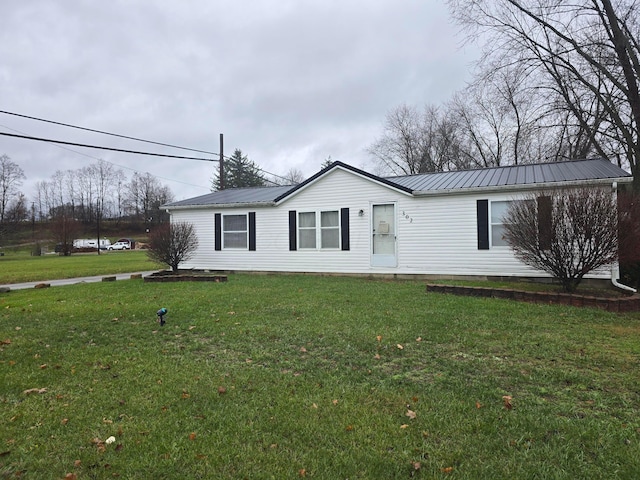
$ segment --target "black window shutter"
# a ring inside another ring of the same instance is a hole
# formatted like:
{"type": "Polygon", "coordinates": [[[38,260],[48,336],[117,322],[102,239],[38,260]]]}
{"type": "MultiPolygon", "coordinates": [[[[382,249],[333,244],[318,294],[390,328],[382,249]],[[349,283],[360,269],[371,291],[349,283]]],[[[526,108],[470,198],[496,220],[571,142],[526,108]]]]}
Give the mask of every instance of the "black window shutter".
{"type": "Polygon", "coordinates": [[[547,196],[542,196],[537,198],[537,204],[538,236],[539,248],[543,250],[549,250],[551,246],[553,234],[552,221],[552,204],[551,197],[547,196]]]}
{"type": "Polygon", "coordinates": [[[215,246],[215,250],[218,251],[222,249],[222,235],[221,214],[217,212],[214,217],[214,226],[215,246]]]}
{"type": "Polygon", "coordinates": [[[350,239],[349,226],[349,208],[341,208],[340,214],[341,216],[341,248],[344,252],[350,250],[350,244],[349,237],[350,239]]]}
{"type": "Polygon", "coordinates": [[[477,233],[478,249],[483,250],[489,249],[489,221],[488,200],[477,200],[477,233]]]}
{"type": "Polygon", "coordinates": [[[249,212],[248,216],[249,224],[248,226],[249,230],[249,251],[256,251],[256,212],[249,212]]]}
{"type": "Polygon", "coordinates": [[[293,251],[297,250],[297,211],[289,211],[289,251],[293,251]]]}

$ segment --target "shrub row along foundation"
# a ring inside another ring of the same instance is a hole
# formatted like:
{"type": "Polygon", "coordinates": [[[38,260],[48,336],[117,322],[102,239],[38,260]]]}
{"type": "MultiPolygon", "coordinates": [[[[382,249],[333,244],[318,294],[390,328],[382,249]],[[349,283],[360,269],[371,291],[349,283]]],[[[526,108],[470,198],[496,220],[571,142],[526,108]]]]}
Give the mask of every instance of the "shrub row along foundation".
{"type": "Polygon", "coordinates": [[[459,286],[432,284],[427,284],[426,292],[443,293],[466,296],[510,299],[540,304],[556,304],[583,307],[594,307],[613,312],[631,312],[640,311],[640,295],[635,295],[619,298],[605,298],[563,293],[543,292],[532,292],[508,289],[496,288],[459,286]]]}

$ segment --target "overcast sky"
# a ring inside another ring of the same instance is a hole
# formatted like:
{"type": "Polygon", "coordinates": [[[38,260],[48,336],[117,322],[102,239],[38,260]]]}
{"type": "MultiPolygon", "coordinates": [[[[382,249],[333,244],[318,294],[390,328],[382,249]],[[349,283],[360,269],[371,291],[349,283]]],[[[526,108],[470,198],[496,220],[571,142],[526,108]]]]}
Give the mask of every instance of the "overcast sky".
{"type": "MultiPolygon", "coordinates": [[[[197,0],[173,1],[112,0],[102,3],[88,0],[33,0],[2,2],[0,40],[0,110],[216,153],[219,149],[219,134],[224,133],[224,153],[229,156],[238,147],[264,170],[281,175],[296,167],[308,177],[316,172],[327,157],[374,172],[374,161],[366,150],[381,133],[386,112],[403,103],[419,106],[444,102],[469,79],[474,50],[462,46],[462,37],[450,20],[444,0],[197,0]]],[[[191,160],[172,160],[49,144],[0,136],[0,151],[22,167],[27,177],[22,190],[30,198],[36,181],[49,180],[56,170],[76,170],[101,158],[122,169],[129,178],[134,171],[155,175],[180,199],[208,193],[216,163],[191,160]]],[[[216,157],[134,142],[0,114],[0,132],[12,133],[128,149],[212,158],[216,157]]]]}

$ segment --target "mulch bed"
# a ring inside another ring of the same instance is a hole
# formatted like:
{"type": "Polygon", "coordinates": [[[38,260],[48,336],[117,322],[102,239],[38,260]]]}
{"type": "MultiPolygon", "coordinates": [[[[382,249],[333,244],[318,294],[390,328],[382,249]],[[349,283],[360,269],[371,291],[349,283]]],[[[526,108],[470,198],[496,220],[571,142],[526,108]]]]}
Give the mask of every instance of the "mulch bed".
{"type": "Polygon", "coordinates": [[[541,304],[555,304],[582,307],[594,307],[613,312],[631,312],[640,311],[640,295],[636,294],[622,297],[603,297],[574,294],[547,292],[541,292],[517,290],[502,288],[476,287],[433,284],[427,284],[426,292],[444,293],[457,295],[509,299],[541,304]]]}
{"type": "Polygon", "coordinates": [[[144,282],[182,282],[187,281],[196,282],[213,282],[218,283],[223,282],[227,282],[227,275],[219,275],[206,272],[194,271],[189,270],[187,271],[180,271],[176,272],[168,271],[162,271],[156,272],[144,277],[144,282]]]}

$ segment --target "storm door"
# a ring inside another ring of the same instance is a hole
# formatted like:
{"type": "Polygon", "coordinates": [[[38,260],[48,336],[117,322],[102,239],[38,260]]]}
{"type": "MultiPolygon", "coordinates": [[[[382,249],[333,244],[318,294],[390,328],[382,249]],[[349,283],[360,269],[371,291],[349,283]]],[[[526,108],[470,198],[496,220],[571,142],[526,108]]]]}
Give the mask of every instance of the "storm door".
{"type": "Polygon", "coordinates": [[[372,241],[371,266],[397,267],[396,228],[395,204],[391,203],[389,204],[376,204],[372,205],[372,241]]]}

